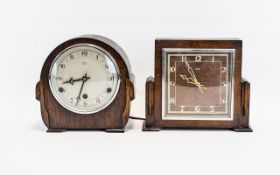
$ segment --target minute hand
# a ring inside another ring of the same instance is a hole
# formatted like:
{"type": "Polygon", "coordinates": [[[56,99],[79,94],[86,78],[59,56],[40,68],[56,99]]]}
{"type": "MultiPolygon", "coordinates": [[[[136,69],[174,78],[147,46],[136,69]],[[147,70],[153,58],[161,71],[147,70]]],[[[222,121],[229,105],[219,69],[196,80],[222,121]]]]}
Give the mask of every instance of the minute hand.
{"type": "Polygon", "coordinates": [[[80,79],[83,81],[80,89],[78,97],[77,96],[76,100],[77,98],[76,107],[79,101],[80,101],[80,97],[84,86],[84,83],[91,77],[87,77],[87,74],[86,74],[80,79]]]}
{"type": "Polygon", "coordinates": [[[190,78],[185,77],[187,76],[179,75],[184,79],[186,79],[188,83],[193,84],[198,87],[201,93],[203,94],[203,89],[206,89],[206,87],[203,87],[205,86],[201,84],[197,79],[193,70],[187,61],[185,61],[185,64],[189,73],[191,76],[190,78]]]}
{"type": "Polygon", "coordinates": [[[187,61],[185,63],[189,73],[191,76],[194,82],[196,82],[200,84],[197,79],[194,72],[193,71],[193,70],[187,61]]]}
{"type": "Polygon", "coordinates": [[[79,101],[80,101],[80,97],[82,92],[85,81],[83,80],[79,93],[78,97],[77,98],[76,107],[79,101]]]}

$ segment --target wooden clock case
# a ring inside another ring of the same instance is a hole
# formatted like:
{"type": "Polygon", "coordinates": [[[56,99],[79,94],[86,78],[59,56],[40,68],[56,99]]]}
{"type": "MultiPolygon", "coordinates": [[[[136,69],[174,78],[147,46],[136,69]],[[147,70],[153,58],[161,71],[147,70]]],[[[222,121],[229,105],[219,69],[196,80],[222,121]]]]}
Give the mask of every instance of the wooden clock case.
{"type": "Polygon", "coordinates": [[[116,43],[109,39],[98,35],[88,35],[69,40],[59,45],[50,53],[45,62],[41,72],[40,80],[36,86],[36,99],[40,101],[41,115],[44,123],[48,129],[47,132],[61,132],[67,129],[73,129],[71,130],[80,129],[88,130],[95,129],[104,129],[108,132],[124,132],[125,125],[128,122],[130,109],[130,101],[134,99],[134,76],[131,72],[129,61],[124,51],[116,43]],[[51,65],[54,60],[59,53],[70,46],[83,43],[96,45],[104,49],[109,53],[110,53],[115,60],[120,70],[120,87],[116,97],[110,105],[101,111],[91,114],[78,114],[70,111],[61,106],[55,99],[51,91],[49,81],[49,73],[51,65]]]}
{"type": "Polygon", "coordinates": [[[220,40],[191,40],[161,39],[157,39],[155,42],[155,73],[154,78],[152,77],[147,78],[146,83],[146,120],[143,126],[143,131],[158,131],[163,128],[215,128],[232,129],[238,132],[253,132],[249,125],[249,114],[250,92],[250,83],[242,78],[241,77],[242,46],[242,41],[238,39],[220,40]],[[212,120],[162,120],[162,115],[162,50],[165,48],[209,48],[234,49],[236,50],[235,63],[235,67],[234,71],[235,75],[233,80],[234,84],[234,94],[233,120],[228,121],[212,120]]]}

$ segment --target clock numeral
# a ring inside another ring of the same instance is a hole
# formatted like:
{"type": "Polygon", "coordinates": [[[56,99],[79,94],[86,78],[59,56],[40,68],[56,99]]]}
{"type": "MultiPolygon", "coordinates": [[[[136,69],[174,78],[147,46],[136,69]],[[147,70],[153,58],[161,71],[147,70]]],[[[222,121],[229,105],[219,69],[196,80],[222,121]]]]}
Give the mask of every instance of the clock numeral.
{"type": "Polygon", "coordinates": [[[200,107],[199,106],[195,106],[195,112],[200,112],[200,107]]]}
{"type": "Polygon", "coordinates": [[[70,59],[74,59],[74,55],[70,54],[69,57],[70,55],[70,59]]]}
{"type": "Polygon", "coordinates": [[[170,98],[170,104],[174,104],[175,102],[175,98],[170,98]]]}
{"type": "Polygon", "coordinates": [[[82,104],[86,107],[88,105],[87,102],[85,102],[82,104]]]}
{"type": "Polygon", "coordinates": [[[88,52],[85,50],[83,50],[81,54],[81,55],[86,56],[88,55],[88,52]]]}
{"type": "Polygon", "coordinates": [[[60,64],[60,68],[65,68],[65,64],[60,64]]]}
{"type": "Polygon", "coordinates": [[[186,106],[180,106],[181,110],[181,112],[183,112],[185,107],[186,106]]]}
{"type": "Polygon", "coordinates": [[[96,100],[96,103],[100,103],[100,99],[98,97],[96,100]]]}
{"type": "Polygon", "coordinates": [[[182,56],[182,62],[187,62],[188,60],[187,61],[187,56],[182,56]]]}
{"type": "Polygon", "coordinates": [[[175,86],[175,82],[173,81],[171,81],[170,84],[171,86],[175,86]]]}
{"type": "Polygon", "coordinates": [[[62,79],[63,78],[59,76],[55,78],[57,79],[55,80],[61,81],[62,79]]]}
{"type": "Polygon", "coordinates": [[[210,112],[214,112],[215,110],[214,106],[210,106],[210,112]]]}
{"type": "Polygon", "coordinates": [[[74,99],[72,98],[70,98],[70,102],[73,103],[74,101],[74,99]]]}
{"type": "Polygon", "coordinates": [[[170,67],[170,72],[175,72],[176,70],[176,68],[174,67],[170,67]]]}
{"type": "Polygon", "coordinates": [[[105,68],[108,69],[110,67],[106,64],[105,63],[105,68]]]}
{"type": "Polygon", "coordinates": [[[98,61],[105,62],[104,58],[100,55],[97,55],[96,58],[98,61]]]}
{"type": "Polygon", "coordinates": [[[222,73],[227,72],[227,67],[221,67],[221,71],[222,73]]]}
{"type": "Polygon", "coordinates": [[[195,62],[201,62],[202,61],[202,57],[200,56],[196,56],[195,58],[195,62]]]}
{"type": "Polygon", "coordinates": [[[114,79],[113,75],[112,77],[108,77],[108,81],[113,81],[114,79]]]}

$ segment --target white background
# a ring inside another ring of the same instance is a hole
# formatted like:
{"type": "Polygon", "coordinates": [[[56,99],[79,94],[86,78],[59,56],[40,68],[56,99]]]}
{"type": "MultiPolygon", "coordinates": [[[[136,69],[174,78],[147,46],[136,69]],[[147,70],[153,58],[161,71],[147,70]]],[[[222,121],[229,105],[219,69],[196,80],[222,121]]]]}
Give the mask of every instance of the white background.
{"type": "Polygon", "coordinates": [[[101,1],[39,0],[30,0],[6,1],[0,0],[0,7],[0,110],[0,175],[18,174],[22,175],[79,174],[135,174],[185,174],[198,175],[207,174],[224,175],[263,174],[280,175],[280,148],[279,81],[279,77],[280,4],[278,0],[236,0],[232,1],[220,0],[204,1],[200,0],[178,1],[180,0],[160,1],[153,0],[141,1],[111,1],[105,0],[101,1]],[[41,69],[46,57],[56,46],[64,41],[83,34],[97,34],[105,36],[117,42],[128,54],[136,80],[137,96],[133,103],[131,115],[144,117],[144,85],[146,77],[154,74],[154,41],[155,37],[198,38],[238,37],[243,40],[243,74],[251,83],[251,123],[254,133],[237,133],[227,130],[163,130],[159,132],[141,132],[142,121],[129,121],[125,134],[110,134],[100,131],[53,133],[46,133],[46,128],[43,124],[40,113],[39,102],[35,100],[35,86],[39,78],[41,69]]]}

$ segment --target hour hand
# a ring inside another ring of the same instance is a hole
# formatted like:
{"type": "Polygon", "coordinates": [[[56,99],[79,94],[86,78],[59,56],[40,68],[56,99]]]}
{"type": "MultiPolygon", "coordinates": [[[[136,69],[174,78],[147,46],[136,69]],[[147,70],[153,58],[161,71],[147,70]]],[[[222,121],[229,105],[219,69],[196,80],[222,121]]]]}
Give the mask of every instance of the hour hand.
{"type": "Polygon", "coordinates": [[[199,90],[201,93],[202,94],[203,94],[203,90],[206,89],[207,89],[204,85],[197,81],[198,80],[194,77],[195,78],[191,77],[187,77],[186,75],[180,75],[182,79],[187,81],[187,83],[195,85],[199,90]]]}
{"type": "Polygon", "coordinates": [[[77,79],[73,79],[72,77],[68,80],[62,83],[63,84],[69,84],[74,85],[74,83],[78,81],[82,81],[86,80],[86,81],[90,79],[89,75],[88,77],[87,74],[84,74],[86,75],[81,78],[77,79]]]}
{"type": "Polygon", "coordinates": [[[70,79],[62,83],[63,84],[68,84],[68,83],[72,85],[73,85],[75,81],[78,81],[76,80],[75,80],[71,77],[70,79]]]}

